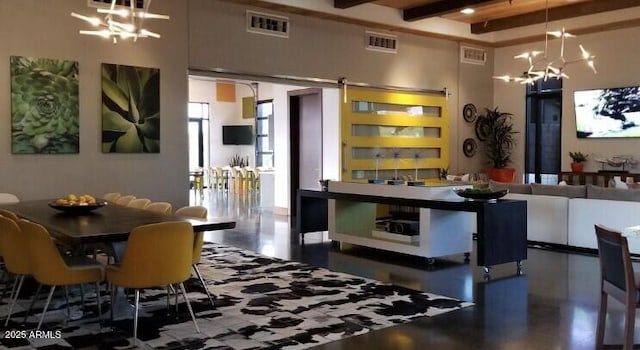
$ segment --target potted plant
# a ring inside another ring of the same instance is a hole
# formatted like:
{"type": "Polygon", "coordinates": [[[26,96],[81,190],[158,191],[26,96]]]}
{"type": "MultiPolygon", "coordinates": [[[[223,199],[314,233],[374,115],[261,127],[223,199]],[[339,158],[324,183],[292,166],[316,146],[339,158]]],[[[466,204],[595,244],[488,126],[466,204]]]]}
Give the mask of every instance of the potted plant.
{"type": "Polygon", "coordinates": [[[577,151],[575,152],[569,152],[569,154],[572,160],[571,167],[572,172],[582,172],[584,167],[584,162],[586,162],[588,155],[582,153],[582,152],[577,151]]]}
{"type": "Polygon", "coordinates": [[[484,145],[484,154],[490,166],[487,170],[488,176],[495,181],[506,182],[513,182],[515,179],[515,169],[507,167],[512,161],[512,154],[516,141],[514,135],[519,132],[514,131],[514,126],[512,120],[512,113],[500,112],[497,107],[492,110],[485,107],[485,114],[479,117],[477,121],[476,130],[479,138],[484,145]]]}

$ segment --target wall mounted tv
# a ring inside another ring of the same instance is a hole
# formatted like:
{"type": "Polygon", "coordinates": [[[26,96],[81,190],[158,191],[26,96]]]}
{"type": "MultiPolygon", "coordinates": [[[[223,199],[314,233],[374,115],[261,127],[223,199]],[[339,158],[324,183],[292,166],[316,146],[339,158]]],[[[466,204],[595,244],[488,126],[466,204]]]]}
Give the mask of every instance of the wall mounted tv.
{"type": "Polygon", "coordinates": [[[250,125],[222,125],[222,143],[225,145],[249,145],[253,144],[254,140],[253,127],[250,125]]]}
{"type": "Polygon", "coordinates": [[[577,134],[577,138],[623,138],[640,137],[640,86],[626,87],[574,91],[574,100],[577,134]]]}

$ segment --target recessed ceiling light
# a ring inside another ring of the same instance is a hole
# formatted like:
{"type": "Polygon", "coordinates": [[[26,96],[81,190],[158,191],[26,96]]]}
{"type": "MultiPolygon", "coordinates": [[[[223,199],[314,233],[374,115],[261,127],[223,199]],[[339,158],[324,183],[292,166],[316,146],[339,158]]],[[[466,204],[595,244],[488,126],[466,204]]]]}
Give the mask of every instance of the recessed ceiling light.
{"type": "Polygon", "coordinates": [[[460,11],[462,14],[469,15],[474,13],[476,11],[472,8],[465,8],[460,11]]]}

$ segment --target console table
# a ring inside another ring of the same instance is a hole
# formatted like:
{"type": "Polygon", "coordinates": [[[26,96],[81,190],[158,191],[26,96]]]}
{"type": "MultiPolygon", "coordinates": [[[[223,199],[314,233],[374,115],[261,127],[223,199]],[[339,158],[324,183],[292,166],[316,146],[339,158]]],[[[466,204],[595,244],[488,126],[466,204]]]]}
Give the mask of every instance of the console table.
{"type": "Polygon", "coordinates": [[[444,256],[471,246],[472,213],[476,213],[477,253],[477,266],[483,266],[487,274],[492,265],[514,262],[520,267],[521,261],[527,259],[527,202],[522,200],[468,201],[454,195],[450,187],[442,187],[432,193],[430,199],[423,199],[430,196],[429,187],[398,186],[337,182],[329,182],[329,191],[322,194],[329,199],[329,213],[328,222],[329,238],[336,241],[431,258],[435,256],[444,256]],[[373,237],[371,233],[375,228],[376,204],[400,205],[420,208],[420,242],[400,242],[373,237]]]}

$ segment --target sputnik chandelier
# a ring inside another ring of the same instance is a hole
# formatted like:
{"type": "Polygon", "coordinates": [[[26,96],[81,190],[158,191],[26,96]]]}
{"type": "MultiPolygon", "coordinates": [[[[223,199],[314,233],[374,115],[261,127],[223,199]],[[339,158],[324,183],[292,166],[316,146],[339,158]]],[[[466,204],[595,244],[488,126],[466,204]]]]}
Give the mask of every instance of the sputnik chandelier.
{"type": "Polygon", "coordinates": [[[569,76],[565,72],[565,67],[571,64],[581,62],[585,62],[595,74],[597,73],[594,62],[595,56],[591,54],[584,48],[582,44],[578,45],[582,55],[578,58],[570,60],[565,59],[565,39],[577,37],[567,32],[564,27],[559,31],[548,31],[548,0],[547,0],[545,14],[545,44],[544,51],[530,51],[514,56],[514,59],[524,59],[528,61],[529,65],[527,71],[520,76],[512,76],[508,75],[496,76],[492,78],[510,82],[518,82],[521,84],[532,84],[536,81],[542,79],[546,82],[549,78],[562,79],[560,78],[569,79],[569,76]],[[548,44],[550,35],[553,38],[560,38],[561,40],[559,56],[551,58],[548,51],[548,44]]]}
{"type": "Polygon", "coordinates": [[[135,9],[135,1],[131,0],[129,8],[120,6],[116,7],[117,0],[112,0],[109,8],[98,8],[96,13],[106,15],[103,19],[96,17],[91,17],[72,12],[70,16],[86,21],[95,27],[102,28],[98,30],[79,30],[80,34],[99,36],[112,39],[114,44],[119,39],[132,39],[135,41],[139,38],[151,37],[156,38],[161,38],[160,34],[144,29],[142,25],[145,19],[170,19],[168,15],[155,14],[148,11],[152,0],[146,0],[143,11],[135,9]],[[116,20],[122,17],[122,21],[116,20]]]}

